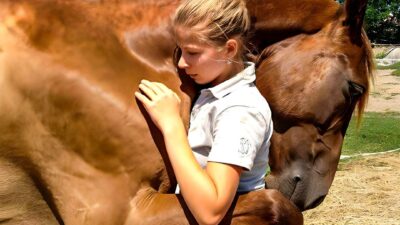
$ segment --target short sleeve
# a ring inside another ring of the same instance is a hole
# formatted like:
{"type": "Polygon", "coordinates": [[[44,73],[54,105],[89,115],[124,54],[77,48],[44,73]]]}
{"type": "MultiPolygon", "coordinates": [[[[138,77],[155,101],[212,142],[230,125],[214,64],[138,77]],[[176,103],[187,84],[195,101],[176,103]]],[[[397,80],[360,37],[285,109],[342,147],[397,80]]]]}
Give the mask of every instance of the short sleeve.
{"type": "Polygon", "coordinates": [[[218,114],[214,121],[212,133],[213,141],[210,153],[207,161],[230,164],[240,166],[248,170],[251,170],[253,166],[255,157],[263,142],[265,141],[269,126],[268,122],[264,116],[255,107],[241,106],[231,106],[218,114]]]}

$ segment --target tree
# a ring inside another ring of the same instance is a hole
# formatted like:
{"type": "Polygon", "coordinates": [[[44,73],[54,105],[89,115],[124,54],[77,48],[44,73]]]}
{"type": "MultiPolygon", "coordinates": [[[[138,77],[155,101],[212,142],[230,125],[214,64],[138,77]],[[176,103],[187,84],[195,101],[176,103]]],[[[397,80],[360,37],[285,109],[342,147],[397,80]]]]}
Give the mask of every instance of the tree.
{"type": "MultiPolygon", "coordinates": [[[[383,43],[400,44],[400,0],[369,0],[364,20],[364,27],[367,33],[370,40],[375,43],[383,43]]],[[[340,4],[344,2],[344,0],[339,0],[340,4]]]]}

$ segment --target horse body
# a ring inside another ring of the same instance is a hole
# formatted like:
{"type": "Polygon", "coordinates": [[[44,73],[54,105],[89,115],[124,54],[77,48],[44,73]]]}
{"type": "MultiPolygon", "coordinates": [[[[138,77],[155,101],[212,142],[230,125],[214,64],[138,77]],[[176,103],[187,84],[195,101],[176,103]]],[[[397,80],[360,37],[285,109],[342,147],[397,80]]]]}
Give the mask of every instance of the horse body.
{"type": "MultiPolygon", "coordinates": [[[[37,0],[31,1],[4,1],[0,2],[3,11],[0,26],[1,37],[0,44],[0,85],[2,94],[0,98],[0,129],[4,135],[0,137],[0,166],[5,168],[0,175],[5,178],[13,178],[0,183],[0,196],[12,196],[13,201],[5,201],[0,203],[0,221],[12,224],[126,224],[188,224],[194,221],[182,200],[171,194],[160,194],[172,191],[176,182],[164,150],[162,136],[133,98],[134,89],[143,78],[164,83],[177,92],[183,101],[182,115],[187,124],[191,102],[195,94],[195,87],[187,77],[177,75],[173,69],[170,58],[174,45],[165,22],[178,1],[167,1],[146,3],[139,1],[88,3],[37,0]],[[147,14],[156,19],[145,18],[147,14]],[[22,201],[26,207],[20,207],[22,201]]],[[[317,108],[318,100],[306,110],[297,105],[280,103],[280,98],[290,99],[298,93],[310,98],[310,91],[303,95],[302,91],[278,92],[283,83],[287,91],[303,81],[283,76],[287,73],[276,68],[289,68],[300,71],[299,67],[289,63],[291,50],[281,46],[297,46],[296,52],[306,57],[312,48],[300,47],[298,43],[313,37],[297,36],[272,46],[260,55],[257,85],[270,103],[274,113],[274,123],[278,125],[272,141],[270,162],[272,170],[268,185],[279,190],[303,209],[315,206],[319,196],[323,196],[330,187],[340,152],[341,139],[336,136],[339,128],[342,137],[348,121],[338,124],[334,132],[324,136],[319,148],[328,144],[332,154],[316,159],[319,165],[329,162],[327,172],[319,168],[314,170],[320,177],[313,176],[314,181],[305,180],[306,173],[302,173],[302,182],[313,184],[300,186],[287,185],[287,181],[297,176],[296,171],[308,171],[303,167],[309,163],[309,145],[317,145],[309,138],[304,138],[304,143],[296,142],[288,147],[286,143],[294,137],[292,130],[310,130],[309,136],[315,138],[315,124],[311,121],[325,121],[337,104],[351,114],[354,104],[332,103],[333,107],[328,109],[317,108]],[[294,119],[311,122],[303,126],[287,124],[294,119]],[[277,45],[282,48],[271,57],[266,57],[277,45]],[[319,192],[312,194],[310,190],[318,184],[322,187],[319,192]],[[327,115],[308,117],[316,111],[327,115]],[[286,157],[303,148],[295,154],[298,160],[286,157]],[[281,161],[288,161],[294,164],[285,164],[281,161]],[[289,64],[276,64],[284,61],[289,64]]],[[[275,220],[283,224],[302,224],[302,216],[287,199],[278,192],[271,190],[263,190],[238,197],[223,223],[230,224],[275,224],[275,220]]],[[[321,1],[329,10],[320,13],[326,15],[317,23],[308,24],[304,29],[292,23],[264,26],[268,20],[268,8],[251,7],[260,3],[249,0],[249,10],[256,20],[256,36],[252,39],[260,48],[270,44],[262,40],[280,28],[289,31],[285,37],[303,32],[314,33],[327,26],[337,13],[338,6],[330,1],[321,1]]],[[[330,75],[323,79],[324,69],[314,72],[313,81],[322,79],[324,85],[332,81],[345,85],[345,81],[330,75]]],[[[338,101],[344,100],[337,87],[328,86],[319,88],[321,93],[337,93],[338,101]]],[[[336,63],[327,60],[326,68],[336,68],[336,63]]],[[[274,12],[278,7],[273,0],[270,4],[274,12]]],[[[359,82],[355,73],[352,81],[368,86],[359,82]]],[[[312,73],[312,63],[305,68],[312,73]]],[[[339,49],[346,57],[352,54],[339,49]]],[[[361,55],[353,55],[352,59],[360,59],[361,55]]],[[[321,43],[319,48],[324,48],[328,44],[321,43]]],[[[358,65],[353,62],[346,62],[350,65],[358,65]]],[[[292,21],[298,21],[294,15],[292,21]]],[[[342,64],[344,70],[347,64],[342,64]]]]}
{"type": "MultiPolygon", "coordinates": [[[[164,164],[147,124],[133,100],[133,90],[143,78],[162,81],[179,90],[180,81],[177,76],[169,72],[156,72],[134,57],[121,45],[116,35],[98,24],[80,24],[79,16],[79,10],[63,4],[37,1],[33,4],[18,5],[15,14],[11,14],[7,19],[12,20],[14,16],[24,16],[17,21],[19,26],[11,26],[5,21],[2,34],[1,111],[1,129],[5,135],[1,136],[1,156],[16,165],[24,168],[25,173],[24,178],[29,178],[41,194],[54,218],[61,224],[122,224],[130,210],[129,202],[142,185],[150,185],[165,192],[171,185],[163,183],[168,181],[164,164]],[[28,41],[28,45],[22,44],[24,39],[28,41]],[[81,31],[76,34],[72,28],[81,31]],[[54,11],[64,13],[54,15],[54,11]]],[[[20,217],[26,218],[30,208],[15,215],[11,212],[1,216],[15,220],[20,217]]]]}

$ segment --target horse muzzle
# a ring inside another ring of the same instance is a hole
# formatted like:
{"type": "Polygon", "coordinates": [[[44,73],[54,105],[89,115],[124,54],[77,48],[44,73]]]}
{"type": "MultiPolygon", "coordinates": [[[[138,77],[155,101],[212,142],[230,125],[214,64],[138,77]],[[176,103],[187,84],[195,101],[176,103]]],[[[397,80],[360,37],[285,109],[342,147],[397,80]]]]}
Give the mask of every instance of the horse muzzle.
{"type": "Polygon", "coordinates": [[[313,179],[304,178],[308,176],[297,174],[289,176],[290,177],[285,179],[278,178],[272,175],[267,176],[266,181],[266,187],[269,189],[276,189],[280,191],[283,195],[291,201],[297,206],[299,210],[303,211],[314,208],[321,204],[325,198],[327,194],[324,187],[319,187],[308,182],[313,179]]]}

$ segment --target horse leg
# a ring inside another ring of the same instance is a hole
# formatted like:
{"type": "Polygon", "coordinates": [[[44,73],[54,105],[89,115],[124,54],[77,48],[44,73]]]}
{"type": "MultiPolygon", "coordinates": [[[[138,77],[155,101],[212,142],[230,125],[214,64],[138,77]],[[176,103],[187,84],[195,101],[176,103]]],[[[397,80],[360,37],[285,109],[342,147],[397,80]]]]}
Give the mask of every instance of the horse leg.
{"type": "Polygon", "coordinates": [[[42,194],[38,189],[33,179],[22,169],[11,162],[0,157],[0,224],[19,225],[28,225],[32,224],[39,225],[41,224],[46,225],[54,225],[62,223],[62,221],[58,221],[51,209],[44,199],[42,194]]]}
{"type": "MultiPolygon", "coordinates": [[[[299,210],[287,199],[279,191],[266,189],[264,190],[256,191],[236,196],[234,202],[225,217],[220,224],[242,225],[299,225],[303,224],[303,216],[299,210]]],[[[168,225],[190,225],[197,224],[183,200],[182,196],[171,194],[161,194],[150,188],[143,188],[138,192],[136,196],[131,202],[131,211],[125,225],[149,225],[153,224],[168,225]]]]}
{"type": "Polygon", "coordinates": [[[195,220],[187,208],[186,205],[182,204],[182,200],[178,195],[172,194],[162,194],[153,189],[149,187],[147,187],[139,190],[131,201],[130,203],[131,209],[126,221],[124,225],[151,225],[155,224],[164,225],[182,225],[197,224],[195,220]]]}
{"type": "MultiPolygon", "coordinates": [[[[291,201],[286,198],[278,191],[274,189],[264,189],[262,190],[250,192],[239,196],[231,213],[232,223],[227,223],[225,224],[239,225],[243,224],[254,225],[303,225],[303,216],[301,212],[291,201]]],[[[224,220],[230,217],[229,214],[224,220]]]]}

